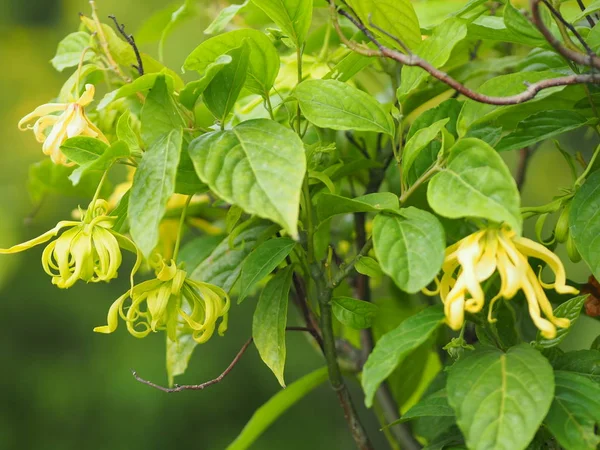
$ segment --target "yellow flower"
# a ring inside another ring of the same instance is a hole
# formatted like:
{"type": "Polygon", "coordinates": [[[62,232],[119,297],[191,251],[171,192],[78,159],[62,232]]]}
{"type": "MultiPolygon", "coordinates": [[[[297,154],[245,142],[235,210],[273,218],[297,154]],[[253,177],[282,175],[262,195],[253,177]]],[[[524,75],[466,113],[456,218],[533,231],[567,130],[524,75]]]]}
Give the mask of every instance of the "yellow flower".
{"type": "Polygon", "coordinates": [[[527,299],[529,312],[534,323],[544,337],[551,339],[556,335],[556,327],[565,328],[571,323],[568,319],[555,317],[550,303],[543,288],[552,288],[562,294],[578,294],[577,289],[566,285],[566,274],[562,263],[558,257],[540,244],[517,235],[506,227],[481,230],[468,236],[447,249],[443,266],[441,279],[436,280],[439,293],[444,304],[446,318],[450,327],[456,330],[460,329],[464,322],[464,312],[477,313],[484,307],[485,296],[481,283],[488,279],[497,271],[501,280],[500,292],[490,301],[488,319],[491,323],[496,320],[492,317],[494,303],[500,298],[511,299],[521,289],[527,299]],[[528,257],[536,258],[545,262],[555,274],[555,283],[545,284],[535,273],[528,262],[528,257]]]}
{"type": "Polygon", "coordinates": [[[45,155],[49,155],[54,163],[66,165],[68,160],[59,147],[69,138],[77,136],[88,136],[100,139],[108,143],[103,133],[85,116],[84,107],[90,104],[93,100],[95,89],[93,84],[86,84],[86,90],[77,101],[70,103],[50,103],[42,105],[21,119],[18,125],[20,130],[32,129],[38,142],[43,143],[42,150],[45,155]],[[39,119],[32,125],[23,126],[35,118],[39,119]],[[58,117],[52,113],[63,111],[58,117]],[[45,131],[51,127],[51,131],[46,136],[45,131]]]}
{"type": "Polygon", "coordinates": [[[230,305],[230,300],[226,292],[219,287],[187,278],[187,273],[177,267],[175,261],[165,262],[162,258],[156,269],[156,278],[138,284],[117,299],[109,309],[106,326],[96,327],[93,331],[107,334],[116,331],[119,315],[125,321],[129,332],[135,337],[142,338],[153,332],[165,329],[170,340],[177,341],[178,332],[190,333],[196,342],[201,343],[208,341],[213,334],[218,320],[222,318],[217,331],[221,336],[227,329],[228,312],[230,305]],[[128,299],[132,301],[125,312],[125,303],[128,299]]]}
{"type": "Polygon", "coordinates": [[[79,279],[89,282],[108,281],[116,277],[122,259],[120,246],[135,253],[138,258],[132,274],[137,270],[141,261],[140,254],[134,243],[128,238],[116,232],[112,228],[117,217],[106,215],[107,203],[103,200],[97,200],[83,216],[82,221],[61,221],[53,228],[39,237],[7,249],[0,249],[0,254],[10,254],[20,252],[49,241],[65,228],[69,228],[47,246],[42,255],[42,264],[44,269],[52,278],[52,283],[61,288],[70,288],[79,279]]]}

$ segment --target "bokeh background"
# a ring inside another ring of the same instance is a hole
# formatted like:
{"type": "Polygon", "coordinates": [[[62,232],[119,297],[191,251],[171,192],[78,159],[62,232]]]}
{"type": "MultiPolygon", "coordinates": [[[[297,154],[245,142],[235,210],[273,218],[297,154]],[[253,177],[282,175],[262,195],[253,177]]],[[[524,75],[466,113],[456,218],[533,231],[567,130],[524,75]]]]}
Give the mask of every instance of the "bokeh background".
{"type": "MultiPolygon", "coordinates": [[[[130,337],[122,326],[113,336],[93,334],[92,327],[104,324],[107,308],[127,287],[125,278],[104,286],[79,284],[65,292],[54,288],[40,266],[41,247],[22,254],[0,257],[0,450],[56,450],[85,449],[94,450],[179,449],[222,450],[239,432],[255,410],[280,389],[276,381],[252,348],[224,382],[204,391],[168,395],[133,381],[131,368],[154,381],[166,383],[163,333],[140,340],[130,337]]],[[[50,101],[69,74],[56,72],[49,63],[60,39],[78,27],[78,12],[90,11],[86,0],[0,0],[0,247],[6,247],[38,235],[68,215],[79,203],[86,204],[86,200],[48,197],[36,212],[27,193],[28,166],[43,157],[31,133],[20,133],[15,126],[20,118],[39,104],[50,101]]],[[[320,387],[286,413],[253,446],[257,449],[353,449],[336,398],[327,385],[320,387]]],[[[227,365],[249,335],[253,301],[233,309],[229,333],[197,348],[187,372],[178,382],[197,383],[215,377],[227,365]]],[[[535,153],[524,192],[524,204],[538,204],[548,201],[570,182],[563,166],[560,154],[549,146],[535,153]]],[[[166,43],[166,62],[173,68],[179,68],[185,56],[204,38],[202,31],[225,1],[205,0],[198,2],[199,16],[179,28],[166,43]]],[[[115,14],[133,32],[153,13],[167,5],[161,0],[129,1],[125,0],[97,0],[101,15],[115,14]]],[[[302,335],[289,335],[286,377],[291,382],[323,364],[302,335]]],[[[565,346],[570,349],[585,348],[600,332],[597,322],[583,317],[577,331],[571,334],[565,346]]],[[[357,386],[353,386],[361,412],[378,449],[387,446],[372,413],[363,409],[357,386]]],[[[593,137],[575,133],[561,140],[569,150],[590,149],[593,137]]],[[[582,264],[569,266],[569,276],[582,283],[590,272],[582,264]]],[[[418,9],[425,21],[429,11],[425,0],[418,9]]],[[[459,8],[465,1],[447,1],[448,10],[459,8]]],[[[155,54],[155,45],[144,45],[144,50],[155,54]]],[[[508,162],[514,167],[517,158],[508,154],[508,162]]]]}

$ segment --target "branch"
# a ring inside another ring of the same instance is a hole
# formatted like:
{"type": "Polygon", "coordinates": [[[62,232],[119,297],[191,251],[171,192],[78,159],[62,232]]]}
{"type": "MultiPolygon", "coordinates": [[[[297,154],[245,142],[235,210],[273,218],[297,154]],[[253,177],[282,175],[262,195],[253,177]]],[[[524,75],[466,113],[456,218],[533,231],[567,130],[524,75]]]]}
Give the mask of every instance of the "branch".
{"type": "MultiPolygon", "coordinates": [[[[600,76],[594,73],[581,75],[577,74],[544,80],[527,85],[526,89],[519,94],[504,97],[498,96],[489,96],[479,93],[468,88],[444,72],[436,68],[427,61],[412,53],[404,54],[383,45],[368,29],[362,22],[343,9],[338,9],[334,0],[329,0],[333,24],[342,42],[355,52],[370,57],[386,57],[407,66],[420,67],[436,78],[466,97],[478,102],[495,105],[513,105],[523,103],[532,99],[541,91],[553,87],[589,83],[600,84],[600,76]],[[369,49],[349,40],[343,33],[337,17],[338,13],[349,20],[376,46],[377,50],[369,49]]],[[[594,55],[581,54],[565,48],[549,31],[543,24],[540,30],[552,46],[564,56],[577,63],[600,68],[600,58],[594,55]],[[549,34],[544,34],[544,28],[549,34]]],[[[541,21],[537,7],[540,0],[532,0],[532,10],[535,6],[534,15],[534,23],[539,27],[537,22],[541,21]]]]}
{"type": "MultiPolygon", "coordinates": [[[[172,388],[169,388],[162,386],[140,377],[135,370],[132,371],[133,377],[139,382],[159,390],[167,393],[180,392],[186,390],[202,390],[210,386],[221,382],[232,370],[237,364],[248,348],[253,341],[251,336],[245,343],[229,365],[218,377],[203,383],[196,385],[176,385],[172,388]]],[[[309,332],[316,337],[312,330],[302,327],[287,327],[285,331],[294,331],[309,332]]]]}
{"type": "Polygon", "coordinates": [[[518,189],[520,191],[522,190],[526,179],[527,169],[533,152],[530,147],[526,147],[520,150],[519,159],[519,163],[517,168],[517,172],[515,177],[518,189]]]}
{"type": "Polygon", "coordinates": [[[119,24],[115,15],[109,15],[108,17],[113,20],[117,29],[127,42],[132,48],[135,54],[138,65],[133,64],[132,66],[137,70],[140,76],[144,75],[144,70],[141,55],[132,34],[127,34],[125,31],[125,24],[119,24]]]}
{"type": "MultiPolygon", "coordinates": [[[[595,25],[595,23],[589,14],[585,16],[592,29],[595,25]]],[[[577,2],[582,12],[585,11],[586,8],[582,0],[577,0],[577,2]]]]}
{"type": "Polygon", "coordinates": [[[557,52],[567,59],[582,65],[589,66],[600,69],[600,59],[593,51],[572,24],[571,24],[546,0],[531,0],[532,18],[532,22],[543,35],[550,45],[552,45],[557,52]],[[556,18],[572,32],[586,50],[587,54],[583,54],[569,49],[562,45],[559,39],[552,34],[550,30],[546,27],[540,14],[539,3],[543,2],[544,4],[556,18]]]}
{"type": "Polygon", "coordinates": [[[341,267],[339,271],[334,276],[330,283],[330,287],[333,288],[337,286],[347,277],[351,274],[354,269],[357,262],[370,251],[373,247],[373,243],[372,239],[368,239],[363,246],[357,255],[349,262],[345,265],[341,267]]]}

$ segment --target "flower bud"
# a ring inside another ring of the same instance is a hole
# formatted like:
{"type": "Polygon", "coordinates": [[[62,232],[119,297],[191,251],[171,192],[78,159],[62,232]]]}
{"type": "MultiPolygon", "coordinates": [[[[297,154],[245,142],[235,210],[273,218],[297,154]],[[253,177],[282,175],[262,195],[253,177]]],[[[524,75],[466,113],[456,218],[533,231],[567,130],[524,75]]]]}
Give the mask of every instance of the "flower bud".
{"type": "Polygon", "coordinates": [[[564,207],[561,212],[557,221],[554,232],[557,242],[561,243],[565,243],[569,237],[569,215],[571,207],[571,202],[568,202],[564,207]]]}

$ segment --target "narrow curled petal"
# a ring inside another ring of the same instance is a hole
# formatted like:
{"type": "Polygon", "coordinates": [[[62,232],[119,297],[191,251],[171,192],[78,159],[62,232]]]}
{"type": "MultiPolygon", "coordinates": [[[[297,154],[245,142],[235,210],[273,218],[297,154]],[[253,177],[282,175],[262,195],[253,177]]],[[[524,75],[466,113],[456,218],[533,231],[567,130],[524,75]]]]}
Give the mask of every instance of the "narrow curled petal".
{"type": "Polygon", "coordinates": [[[79,222],[71,221],[60,221],[55,227],[43,234],[33,239],[6,249],[0,249],[0,254],[8,254],[17,253],[31,248],[46,242],[59,233],[61,229],[67,227],[71,227],[79,225],[79,222]]]}
{"type": "Polygon", "coordinates": [[[85,87],[85,91],[76,102],[78,104],[81,106],[86,106],[92,102],[95,94],[95,86],[92,84],[86,84],[85,87]]]}
{"type": "Polygon", "coordinates": [[[125,301],[130,295],[130,291],[128,291],[117,299],[111,306],[108,313],[107,318],[107,325],[103,326],[95,327],[93,331],[95,332],[107,334],[114,332],[117,329],[119,316],[122,311],[123,305],[125,301]]]}
{"type": "Polygon", "coordinates": [[[46,116],[55,112],[63,111],[67,108],[68,104],[60,103],[48,103],[38,107],[32,112],[28,114],[21,119],[18,124],[19,129],[23,131],[27,129],[22,127],[29,122],[34,118],[46,116]]]}
{"type": "Polygon", "coordinates": [[[513,241],[520,252],[529,257],[533,257],[542,260],[551,268],[555,275],[555,282],[548,284],[540,282],[546,289],[554,288],[558,293],[569,294],[578,294],[578,290],[566,284],[566,273],[563,265],[560,259],[552,252],[542,245],[531,240],[521,237],[514,237],[513,241]]]}

